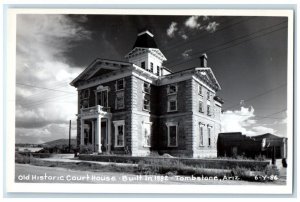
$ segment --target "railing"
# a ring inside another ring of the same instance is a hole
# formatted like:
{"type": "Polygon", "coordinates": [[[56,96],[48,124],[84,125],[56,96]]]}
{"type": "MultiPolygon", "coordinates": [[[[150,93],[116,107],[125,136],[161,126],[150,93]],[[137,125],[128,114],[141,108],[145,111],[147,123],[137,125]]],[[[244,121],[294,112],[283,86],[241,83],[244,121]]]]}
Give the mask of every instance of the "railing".
{"type": "Polygon", "coordinates": [[[104,111],[105,112],[110,112],[110,107],[105,107],[98,105],[95,106],[87,108],[81,108],[81,114],[96,114],[104,111]]]}

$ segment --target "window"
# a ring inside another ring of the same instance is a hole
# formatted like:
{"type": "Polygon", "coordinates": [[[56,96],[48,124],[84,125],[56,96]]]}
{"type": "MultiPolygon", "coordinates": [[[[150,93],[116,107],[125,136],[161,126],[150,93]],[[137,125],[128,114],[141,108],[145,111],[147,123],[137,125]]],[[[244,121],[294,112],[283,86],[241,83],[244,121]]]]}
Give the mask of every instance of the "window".
{"type": "Polygon", "coordinates": [[[203,103],[200,99],[199,104],[199,112],[203,113],[203,103]]]}
{"type": "Polygon", "coordinates": [[[211,146],[211,126],[208,126],[208,132],[207,130],[208,136],[207,135],[208,138],[208,146],[211,146]]]}
{"type": "Polygon", "coordinates": [[[144,147],[151,147],[151,127],[152,123],[150,122],[142,122],[143,126],[142,128],[143,128],[144,145],[144,147]]]}
{"type": "Polygon", "coordinates": [[[209,100],[211,100],[211,95],[209,91],[207,91],[207,100],[211,101],[209,100]]]}
{"type": "Polygon", "coordinates": [[[120,92],[118,92],[116,93],[115,108],[118,109],[123,109],[124,107],[124,91],[120,92]]]}
{"type": "Polygon", "coordinates": [[[145,69],[145,62],[141,62],[141,68],[145,69]]]}
{"type": "Polygon", "coordinates": [[[168,84],[167,92],[168,90],[168,94],[176,94],[177,92],[177,85],[175,84],[170,84],[169,86],[168,84]]]}
{"type": "Polygon", "coordinates": [[[89,98],[90,94],[90,90],[88,89],[84,89],[86,90],[82,90],[81,94],[81,98],[84,99],[85,99],[89,98]]]}
{"type": "Polygon", "coordinates": [[[201,85],[199,85],[198,88],[198,94],[201,96],[203,96],[203,90],[201,85]]]}
{"type": "Polygon", "coordinates": [[[119,120],[121,121],[115,121],[113,122],[115,127],[115,147],[124,147],[125,143],[124,141],[125,131],[124,132],[125,126],[125,121],[123,120],[119,120]]]}
{"type": "Polygon", "coordinates": [[[151,88],[150,83],[144,82],[143,87],[143,92],[146,93],[150,94],[151,90],[151,88]]]}
{"type": "Polygon", "coordinates": [[[156,71],[157,76],[159,76],[160,70],[159,66],[157,66],[157,73],[156,71]]]}
{"type": "Polygon", "coordinates": [[[177,135],[178,131],[178,123],[170,122],[168,124],[167,122],[168,132],[168,147],[177,147],[178,145],[178,136],[177,138],[178,134],[177,135]]]}
{"type": "Polygon", "coordinates": [[[153,72],[153,68],[154,66],[152,62],[150,64],[150,71],[153,72]]]}
{"type": "Polygon", "coordinates": [[[116,88],[117,92],[119,90],[124,90],[124,79],[120,79],[116,81],[116,88]]]}
{"type": "Polygon", "coordinates": [[[207,105],[207,115],[210,116],[211,116],[211,110],[210,105],[207,105]]]}
{"type": "Polygon", "coordinates": [[[84,89],[86,90],[82,90],[80,94],[81,100],[81,107],[79,108],[87,108],[89,107],[89,103],[90,91],[89,89],[84,89]]]}
{"type": "Polygon", "coordinates": [[[150,111],[150,96],[148,94],[144,94],[144,100],[143,109],[149,111],[150,111]]]}
{"type": "Polygon", "coordinates": [[[199,125],[199,146],[204,146],[204,136],[203,129],[203,125],[201,122],[199,125]]]}
{"type": "Polygon", "coordinates": [[[171,96],[168,96],[168,112],[177,111],[177,96],[175,95],[171,96]]]}

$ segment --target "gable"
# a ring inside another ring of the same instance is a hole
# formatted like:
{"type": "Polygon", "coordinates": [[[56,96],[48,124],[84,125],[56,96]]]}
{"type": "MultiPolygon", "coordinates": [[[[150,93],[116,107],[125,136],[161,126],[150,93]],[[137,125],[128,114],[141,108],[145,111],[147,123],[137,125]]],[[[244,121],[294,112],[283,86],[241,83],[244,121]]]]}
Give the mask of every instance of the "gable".
{"type": "Polygon", "coordinates": [[[111,72],[121,70],[121,69],[132,65],[131,63],[125,62],[117,61],[102,59],[96,59],[78,76],[69,84],[76,87],[76,83],[81,80],[87,80],[100,76],[111,73],[111,72]]]}
{"type": "Polygon", "coordinates": [[[214,89],[217,90],[221,90],[221,88],[218,82],[211,69],[212,68],[205,67],[207,68],[195,68],[195,73],[198,78],[204,81],[208,84],[214,89]]]}

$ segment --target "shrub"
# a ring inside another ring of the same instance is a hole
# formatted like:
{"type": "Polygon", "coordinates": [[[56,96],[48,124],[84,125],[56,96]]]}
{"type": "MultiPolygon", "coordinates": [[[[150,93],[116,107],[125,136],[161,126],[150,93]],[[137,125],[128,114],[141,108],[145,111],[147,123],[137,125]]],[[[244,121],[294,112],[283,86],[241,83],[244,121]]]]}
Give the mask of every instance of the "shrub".
{"type": "Polygon", "coordinates": [[[249,171],[250,170],[243,167],[239,167],[237,166],[236,168],[232,169],[232,174],[233,176],[237,176],[242,177],[247,175],[247,171],[248,173],[249,171]]]}
{"type": "Polygon", "coordinates": [[[87,144],[89,145],[81,145],[80,148],[80,153],[83,154],[92,154],[94,151],[94,146],[91,144],[87,144]]]}
{"type": "Polygon", "coordinates": [[[21,154],[17,152],[15,154],[15,162],[17,163],[24,164],[28,164],[30,163],[32,158],[30,153],[27,153],[21,154]]]}
{"type": "Polygon", "coordinates": [[[280,176],[279,175],[279,170],[276,166],[272,165],[268,165],[270,166],[267,166],[263,172],[267,175],[269,176],[274,175],[280,176]]]}
{"type": "Polygon", "coordinates": [[[266,159],[266,157],[265,156],[260,154],[261,155],[256,156],[255,159],[256,160],[261,161],[265,161],[266,159]]]}

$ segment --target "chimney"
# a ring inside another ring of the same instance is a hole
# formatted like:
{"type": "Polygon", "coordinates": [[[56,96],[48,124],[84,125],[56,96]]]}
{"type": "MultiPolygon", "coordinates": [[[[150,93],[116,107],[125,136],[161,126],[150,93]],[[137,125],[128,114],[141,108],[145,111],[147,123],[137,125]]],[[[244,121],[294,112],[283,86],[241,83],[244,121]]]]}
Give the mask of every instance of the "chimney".
{"type": "Polygon", "coordinates": [[[206,53],[205,53],[201,55],[200,58],[200,66],[203,67],[207,67],[207,57],[206,53]]]}

